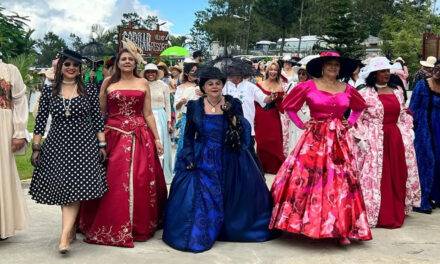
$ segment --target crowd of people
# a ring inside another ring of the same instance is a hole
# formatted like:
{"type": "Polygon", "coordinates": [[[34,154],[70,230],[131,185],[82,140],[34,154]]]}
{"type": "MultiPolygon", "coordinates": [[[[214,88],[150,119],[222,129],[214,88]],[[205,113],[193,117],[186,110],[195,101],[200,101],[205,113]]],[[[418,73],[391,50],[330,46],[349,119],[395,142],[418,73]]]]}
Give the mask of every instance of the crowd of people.
{"type": "MultiPolygon", "coordinates": [[[[81,54],[70,50],[64,50],[53,64],[52,78],[45,81],[38,107],[32,142],[32,164],[35,168],[29,190],[30,197],[38,203],[61,206],[62,218],[59,253],[67,253],[78,232],[83,234],[87,243],[134,248],[134,242],[147,240],[163,227],[163,242],[180,251],[202,252],[210,249],[217,240],[241,242],[261,242],[276,238],[282,232],[300,234],[313,239],[334,239],[344,246],[355,240],[364,241],[372,239],[371,227],[399,228],[404,224],[405,216],[412,212],[429,213],[440,205],[440,64],[434,56],[420,62],[422,67],[411,82],[404,59],[400,57],[391,62],[387,57],[376,57],[363,61],[347,58],[334,51],[325,51],[316,56],[303,59],[287,56],[279,60],[263,61],[253,64],[244,60],[233,60],[220,66],[201,61],[199,53],[177,65],[146,63],[131,42],[125,41],[123,47],[114,58],[103,64],[103,78],[88,77],[84,81],[81,54]],[[272,186],[268,189],[264,174],[276,174],[272,186]],[[414,87],[411,98],[407,94],[410,85],[414,87]],[[138,69],[140,63],[146,64],[142,70],[138,69]]],[[[0,235],[3,240],[26,227],[28,216],[13,155],[27,146],[26,124],[28,111],[24,85],[16,68],[0,61],[1,174],[0,189],[0,235]]]]}

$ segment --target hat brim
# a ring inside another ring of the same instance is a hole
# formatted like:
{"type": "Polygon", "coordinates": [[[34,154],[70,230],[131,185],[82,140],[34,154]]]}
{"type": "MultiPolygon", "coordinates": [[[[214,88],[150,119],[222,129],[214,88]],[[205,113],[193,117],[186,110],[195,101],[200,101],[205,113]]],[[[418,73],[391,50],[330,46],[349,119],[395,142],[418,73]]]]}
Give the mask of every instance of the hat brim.
{"type": "Polygon", "coordinates": [[[323,57],[319,57],[311,60],[307,63],[306,68],[307,72],[314,78],[318,78],[322,77],[322,69],[324,62],[335,59],[335,60],[339,61],[341,68],[338,76],[339,78],[348,77],[355,71],[358,65],[357,61],[356,60],[344,57],[329,56],[325,56],[323,57]]]}
{"type": "Polygon", "coordinates": [[[59,54],[64,57],[71,59],[81,64],[84,62],[81,60],[85,58],[83,57],[79,58],[75,56],[73,56],[70,54],[62,52],[59,53],[59,54]]]}
{"type": "Polygon", "coordinates": [[[432,68],[436,65],[432,64],[431,64],[426,61],[420,61],[420,64],[425,67],[432,68]]]}

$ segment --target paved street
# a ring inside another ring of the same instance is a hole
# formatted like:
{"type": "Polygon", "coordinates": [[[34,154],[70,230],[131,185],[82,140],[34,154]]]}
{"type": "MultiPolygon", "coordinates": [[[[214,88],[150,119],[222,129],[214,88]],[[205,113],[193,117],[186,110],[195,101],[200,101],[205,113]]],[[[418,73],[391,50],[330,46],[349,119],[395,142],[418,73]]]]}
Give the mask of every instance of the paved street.
{"type": "MultiPolygon", "coordinates": [[[[0,264],[25,263],[103,263],[107,264],[140,263],[177,263],[181,264],[190,263],[269,263],[273,264],[294,263],[318,263],[322,264],[339,263],[440,263],[440,209],[431,215],[413,214],[408,217],[403,228],[395,230],[375,229],[373,233],[374,238],[371,242],[356,243],[346,248],[339,247],[334,241],[314,241],[291,235],[286,235],[275,240],[264,243],[233,243],[217,242],[212,250],[198,254],[180,252],[172,249],[163,243],[161,239],[161,231],[157,232],[154,238],[146,242],[136,244],[133,249],[91,245],[81,241],[81,236],[72,246],[72,250],[68,256],[62,256],[57,253],[58,238],[60,227],[60,207],[40,205],[36,204],[26,195],[32,222],[30,228],[14,237],[0,243],[0,264]]],[[[273,179],[269,176],[268,184],[273,179]]]]}

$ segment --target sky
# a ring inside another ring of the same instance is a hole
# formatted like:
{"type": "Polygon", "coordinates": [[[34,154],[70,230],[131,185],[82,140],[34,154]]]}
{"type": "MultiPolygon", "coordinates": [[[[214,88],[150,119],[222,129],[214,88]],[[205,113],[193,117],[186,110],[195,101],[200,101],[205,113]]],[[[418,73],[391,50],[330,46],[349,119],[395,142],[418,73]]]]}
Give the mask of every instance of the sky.
{"type": "Polygon", "coordinates": [[[30,21],[26,24],[35,31],[32,36],[36,39],[42,38],[47,32],[51,31],[67,39],[70,33],[74,33],[84,39],[82,40],[87,40],[90,34],[90,29],[93,24],[100,24],[106,29],[113,27],[120,22],[123,13],[131,12],[135,11],[142,16],[155,15],[159,18],[160,22],[167,22],[160,28],[169,31],[175,35],[188,35],[195,19],[194,13],[207,7],[209,0],[100,0],[1,0],[1,4],[6,10],[17,12],[19,15],[28,17],[30,21]]]}

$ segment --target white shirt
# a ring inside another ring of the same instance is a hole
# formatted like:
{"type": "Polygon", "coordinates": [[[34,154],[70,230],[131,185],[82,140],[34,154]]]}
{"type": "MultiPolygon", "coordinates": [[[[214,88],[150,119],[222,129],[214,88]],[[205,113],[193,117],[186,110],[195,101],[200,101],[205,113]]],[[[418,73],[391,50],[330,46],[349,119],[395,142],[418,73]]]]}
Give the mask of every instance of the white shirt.
{"type": "Polygon", "coordinates": [[[177,110],[176,106],[181,100],[185,98],[188,101],[192,100],[196,100],[200,97],[196,95],[196,89],[198,89],[198,86],[194,85],[195,86],[187,86],[185,87],[181,85],[177,86],[176,91],[174,97],[174,107],[178,113],[179,112],[186,113],[187,107],[186,109],[186,104],[181,106],[181,108],[177,110]]]}
{"type": "Polygon", "coordinates": [[[268,96],[262,92],[256,85],[246,80],[244,80],[236,86],[235,84],[230,81],[227,81],[223,89],[223,95],[229,95],[240,100],[242,103],[242,105],[244,116],[250,124],[252,129],[252,136],[256,135],[255,134],[254,128],[255,110],[255,102],[259,103],[261,107],[265,107],[266,103],[264,103],[264,99],[268,96]]]}

